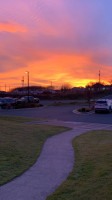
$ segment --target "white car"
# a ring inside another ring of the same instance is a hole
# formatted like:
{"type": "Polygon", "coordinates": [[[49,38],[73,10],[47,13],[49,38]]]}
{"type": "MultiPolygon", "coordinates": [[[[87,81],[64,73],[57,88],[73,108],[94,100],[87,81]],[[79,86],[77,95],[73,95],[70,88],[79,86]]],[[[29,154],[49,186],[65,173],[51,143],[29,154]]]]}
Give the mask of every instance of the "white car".
{"type": "Polygon", "coordinates": [[[112,100],[108,99],[100,99],[96,101],[94,108],[95,109],[95,113],[100,112],[98,111],[102,111],[111,112],[112,108],[112,100]]]}

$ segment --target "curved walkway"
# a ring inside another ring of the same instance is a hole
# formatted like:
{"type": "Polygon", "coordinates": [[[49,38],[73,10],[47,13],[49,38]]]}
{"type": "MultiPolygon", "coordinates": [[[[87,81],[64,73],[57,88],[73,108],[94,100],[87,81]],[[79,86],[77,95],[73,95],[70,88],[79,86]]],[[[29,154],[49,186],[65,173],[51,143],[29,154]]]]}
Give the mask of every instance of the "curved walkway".
{"type": "MultiPolygon", "coordinates": [[[[68,131],[52,137],[47,140],[44,145],[43,149],[39,158],[35,164],[27,171],[24,174],[10,182],[0,187],[0,200],[45,200],[47,196],[53,192],[67,177],[70,172],[72,171],[74,160],[74,151],[72,147],[72,139],[78,135],[82,134],[87,131],[89,130],[98,129],[105,129],[112,130],[112,126],[111,125],[101,124],[90,124],[78,122],[73,122],[53,121],[47,121],[49,122],[44,122],[44,124],[49,124],[61,126],[65,126],[73,128],[72,130],[68,131]]],[[[38,122],[33,122],[36,123],[40,123],[38,122]]]]}

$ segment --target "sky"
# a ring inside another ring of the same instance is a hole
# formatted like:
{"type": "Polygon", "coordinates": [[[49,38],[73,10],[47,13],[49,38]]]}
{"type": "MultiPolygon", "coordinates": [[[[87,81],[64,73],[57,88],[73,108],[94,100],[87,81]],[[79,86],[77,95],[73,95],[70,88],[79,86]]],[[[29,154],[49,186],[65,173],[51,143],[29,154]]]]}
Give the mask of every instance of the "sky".
{"type": "Polygon", "coordinates": [[[0,87],[3,91],[5,86],[12,87],[21,86],[22,84],[21,80],[24,79],[24,85],[27,85],[27,75],[24,71],[29,71],[30,85],[50,85],[59,86],[68,83],[75,87],[76,86],[84,86],[91,81],[98,81],[99,69],[101,73],[101,81],[107,82],[112,80],[111,73],[112,75],[112,1],[110,0],[56,0],[21,0],[17,1],[13,0],[0,0],[0,87]]]}

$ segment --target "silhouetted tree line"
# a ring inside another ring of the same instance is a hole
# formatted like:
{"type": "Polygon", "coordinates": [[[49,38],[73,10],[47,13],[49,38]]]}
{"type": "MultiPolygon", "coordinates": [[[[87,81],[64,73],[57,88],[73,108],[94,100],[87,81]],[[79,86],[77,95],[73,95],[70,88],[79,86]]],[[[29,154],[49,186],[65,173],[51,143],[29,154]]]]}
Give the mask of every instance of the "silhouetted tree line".
{"type": "MultiPolygon", "coordinates": [[[[110,85],[105,85],[104,83],[100,83],[98,82],[94,83],[90,82],[86,87],[87,88],[79,88],[81,87],[71,88],[72,87],[68,84],[64,84],[60,89],[61,90],[55,90],[54,93],[52,92],[54,88],[53,87],[51,88],[50,86],[46,88],[47,87],[37,86],[30,86],[30,95],[33,95],[34,97],[38,97],[41,99],[51,99],[53,100],[58,99],[56,100],[63,99],[69,99],[73,100],[78,99],[87,99],[88,103],[90,100],[90,99],[99,98],[103,96],[105,96],[109,94],[112,94],[112,81],[110,85]],[[31,91],[36,91],[39,90],[44,92],[35,94],[31,93],[31,91]]],[[[7,96],[11,96],[16,98],[16,97],[18,98],[22,96],[27,95],[27,87],[20,87],[12,90],[8,93],[4,92],[2,93],[1,91],[0,96],[2,97],[7,96]],[[20,91],[21,93],[22,94],[16,93],[14,93],[14,91],[20,91]],[[23,94],[22,92],[23,90],[23,94]]]]}

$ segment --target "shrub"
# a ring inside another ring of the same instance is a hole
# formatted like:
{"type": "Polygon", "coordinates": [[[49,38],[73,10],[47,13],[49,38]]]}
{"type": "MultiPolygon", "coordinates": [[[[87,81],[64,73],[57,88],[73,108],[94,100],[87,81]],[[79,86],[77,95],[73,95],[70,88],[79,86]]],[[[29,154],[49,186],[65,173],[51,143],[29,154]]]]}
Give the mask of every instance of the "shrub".
{"type": "Polygon", "coordinates": [[[88,107],[81,107],[83,108],[78,108],[78,112],[90,112],[92,109],[88,107]]]}

